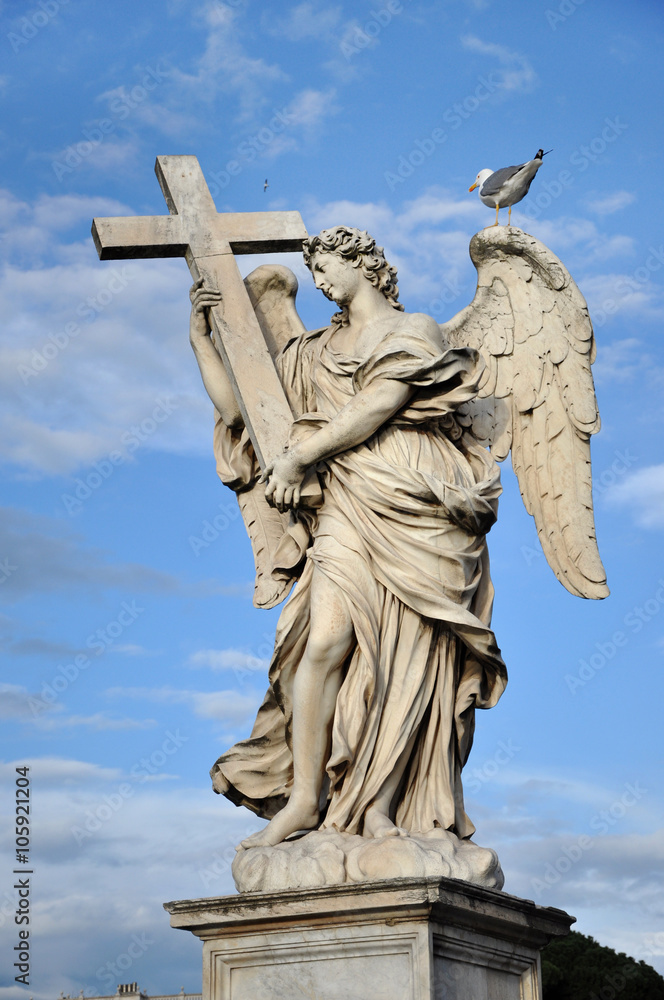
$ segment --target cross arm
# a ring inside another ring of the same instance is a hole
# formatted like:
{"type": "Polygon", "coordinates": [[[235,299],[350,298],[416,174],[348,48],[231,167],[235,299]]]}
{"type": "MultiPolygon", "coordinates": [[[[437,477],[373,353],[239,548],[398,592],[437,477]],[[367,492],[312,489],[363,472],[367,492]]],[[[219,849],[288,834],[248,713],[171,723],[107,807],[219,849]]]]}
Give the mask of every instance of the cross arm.
{"type": "Polygon", "coordinates": [[[92,235],[100,260],[186,256],[189,240],[183,235],[182,219],[176,215],[117,217],[94,218],[92,228],[92,235]]]}

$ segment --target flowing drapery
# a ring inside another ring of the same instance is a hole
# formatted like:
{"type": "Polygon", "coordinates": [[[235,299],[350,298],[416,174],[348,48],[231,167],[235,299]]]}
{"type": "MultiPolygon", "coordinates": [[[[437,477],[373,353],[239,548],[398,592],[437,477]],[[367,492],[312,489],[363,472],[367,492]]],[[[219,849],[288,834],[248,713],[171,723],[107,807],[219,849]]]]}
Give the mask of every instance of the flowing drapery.
{"type": "MultiPolygon", "coordinates": [[[[415,392],[407,405],[364,443],[320,464],[325,485],[323,506],[291,532],[305,556],[298,583],[281,614],[269,676],[270,685],[250,738],[234,746],[217,761],[211,772],[215,790],[269,819],[286,803],[293,782],[290,742],[293,680],[308,639],[311,583],[314,565],[341,588],[347,602],[357,641],[347,666],[335,709],[322,826],[361,834],[364,814],[404,754],[409,758],[395,803],[394,820],[409,831],[427,831],[439,826],[465,838],[475,831],[464,810],[460,775],[472,744],[475,709],[493,707],[505,687],[506,671],[490,627],[492,597],[485,536],[495,519],[500,486],[498,469],[489,454],[455,422],[454,409],[475,394],[482,364],[469,349],[442,350],[417,317],[401,317],[370,358],[360,361],[334,349],[335,326],[298,337],[285,348],[277,362],[294,411],[302,415],[293,423],[292,440],[298,440],[334,417],[355,393],[379,377],[410,383],[415,392]]],[[[256,472],[248,437],[218,426],[216,437],[218,467],[223,480],[236,489],[256,472]]]]}

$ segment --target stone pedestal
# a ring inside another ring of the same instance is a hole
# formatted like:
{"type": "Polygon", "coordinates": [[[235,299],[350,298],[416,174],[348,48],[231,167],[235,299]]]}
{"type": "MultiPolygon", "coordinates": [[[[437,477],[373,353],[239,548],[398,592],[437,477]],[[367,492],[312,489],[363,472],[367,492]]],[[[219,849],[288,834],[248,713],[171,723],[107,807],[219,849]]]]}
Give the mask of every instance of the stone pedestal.
{"type": "Polygon", "coordinates": [[[360,884],[180,901],[165,904],[173,927],[189,930],[203,940],[203,1000],[541,1000],[539,951],[551,938],[567,934],[574,919],[561,910],[537,906],[532,902],[449,878],[403,879],[360,884]]]}

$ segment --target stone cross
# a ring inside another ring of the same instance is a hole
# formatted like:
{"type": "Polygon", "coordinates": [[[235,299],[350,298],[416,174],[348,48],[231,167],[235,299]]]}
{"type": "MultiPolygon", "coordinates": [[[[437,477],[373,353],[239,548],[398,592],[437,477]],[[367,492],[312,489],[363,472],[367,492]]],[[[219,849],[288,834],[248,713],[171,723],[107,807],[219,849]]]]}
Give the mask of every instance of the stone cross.
{"type": "Polygon", "coordinates": [[[223,306],[210,309],[210,318],[215,344],[222,357],[260,464],[262,469],[282,452],[293,420],[293,415],[235,260],[235,254],[299,251],[308,235],[299,212],[218,213],[197,159],[193,156],[158,156],[154,168],[171,215],[104,218],[93,219],[92,235],[101,260],[185,256],[195,282],[201,277],[207,286],[223,293],[223,306]]]}

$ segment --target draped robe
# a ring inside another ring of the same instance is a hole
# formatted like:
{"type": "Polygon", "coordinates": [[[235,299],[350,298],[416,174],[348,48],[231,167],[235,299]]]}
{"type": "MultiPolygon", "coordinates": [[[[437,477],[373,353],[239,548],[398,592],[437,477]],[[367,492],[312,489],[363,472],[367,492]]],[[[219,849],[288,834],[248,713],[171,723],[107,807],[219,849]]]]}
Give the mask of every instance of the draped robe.
{"type": "MultiPolygon", "coordinates": [[[[293,681],[309,634],[311,584],[314,565],[343,591],[356,636],[336,702],[322,803],[322,826],[361,835],[364,814],[404,754],[408,761],[393,805],[392,819],[410,832],[426,832],[438,826],[468,838],[475,830],[464,809],[461,773],[472,744],[475,708],[492,708],[505,688],[506,671],[490,625],[493,594],[485,537],[496,516],[500,485],[497,464],[456,419],[454,409],[475,395],[483,364],[472,349],[441,350],[421,316],[398,314],[394,329],[366,360],[347,356],[334,347],[335,326],[303,334],[289,343],[277,359],[277,367],[296,414],[290,441],[299,440],[333,418],[356,393],[377,378],[403,380],[415,389],[409,402],[366,441],[318,465],[325,491],[322,506],[314,513],[295,517],[283,547],[291,566],[298,564],[299,581],[281,612],[269,674],[269,687],[250,737],[222,755],[211,770],[214,789],[268,819],[286,804],[293,782],[291,739],[293,681]]],[[[252,480],[258,470],[246,432],[233,432],[218,423],[216,441],[218,472],[236,490],[252,480]]]]}

